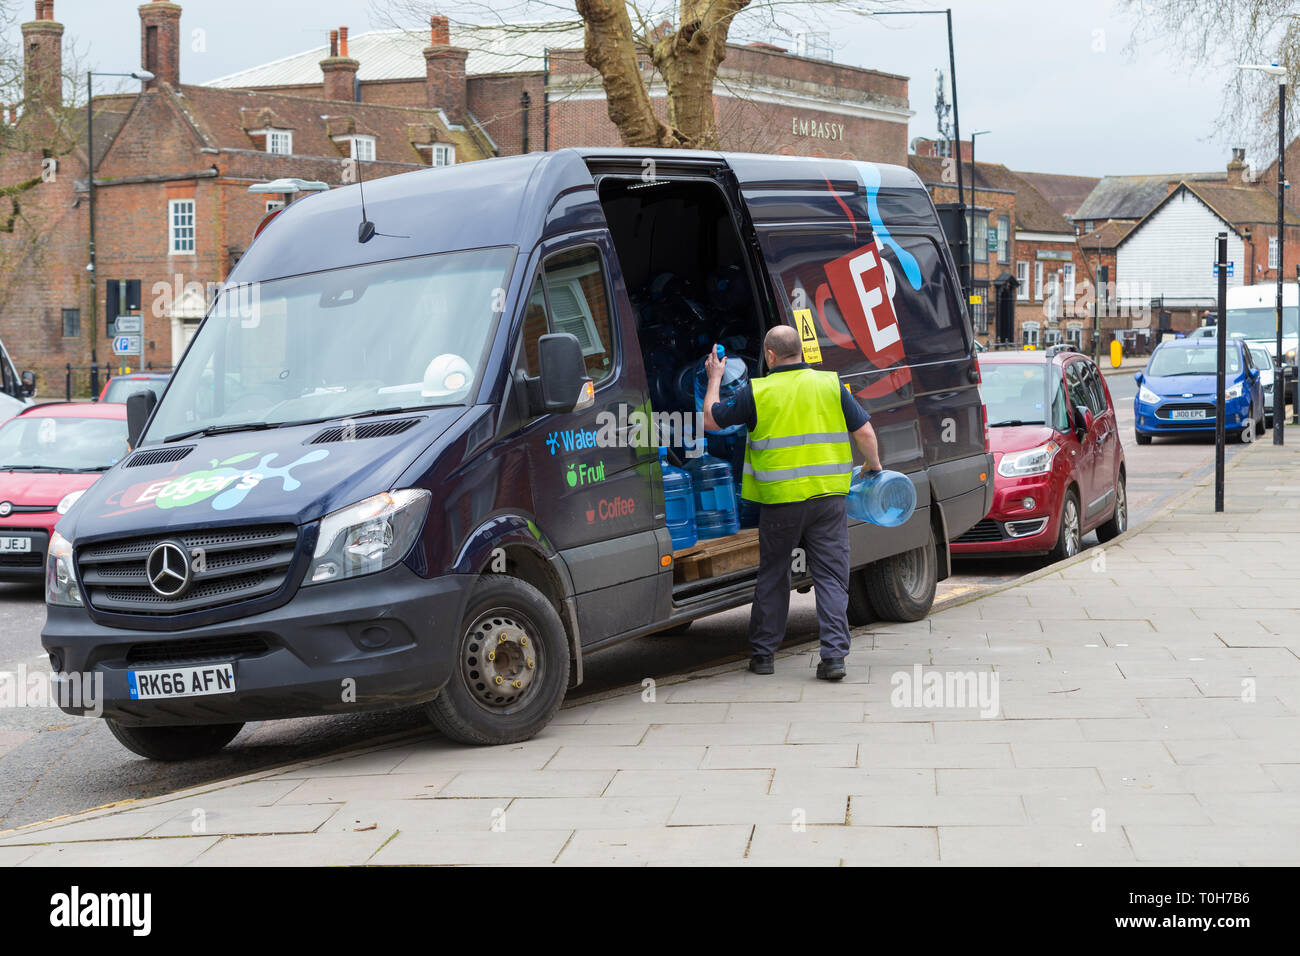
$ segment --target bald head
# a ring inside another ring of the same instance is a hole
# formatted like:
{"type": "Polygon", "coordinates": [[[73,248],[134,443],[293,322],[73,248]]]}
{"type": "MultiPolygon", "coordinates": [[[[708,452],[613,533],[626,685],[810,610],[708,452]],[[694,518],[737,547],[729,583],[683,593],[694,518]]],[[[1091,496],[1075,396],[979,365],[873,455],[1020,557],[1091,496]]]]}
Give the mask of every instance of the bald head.
{"type": "Polygon", "coordinates": [[[800,341],[796,330],[792,327],[785,325],[777,325],[768,331],[764,340],[764,349],[770,353],[769,358],[770,365],[783,365],[801,361],[802,357],[800,341]]]}

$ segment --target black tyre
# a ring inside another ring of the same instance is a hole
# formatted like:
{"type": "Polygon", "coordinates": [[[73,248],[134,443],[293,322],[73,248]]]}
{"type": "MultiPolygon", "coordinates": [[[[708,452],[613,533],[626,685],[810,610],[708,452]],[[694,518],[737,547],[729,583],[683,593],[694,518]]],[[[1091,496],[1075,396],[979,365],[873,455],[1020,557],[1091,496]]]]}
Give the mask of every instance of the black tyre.
{"type": "Polygon", "coordinates": [[[866,591],[871,607],[882,620],[913,621],[922,619],[928,614],[933,603],[937,584],[936,542],[931,528],[927,542],[921,547],[874,562],[865,569],[866,591]]]}
{"type": "Polygon", "coordinates": [[[556,609],[538,589],[520,579],[499,575],[484,575],[473,592],[455,649],[456,659],[451,678],[438,696],[425,707],[431,720],[447,737],[465,744],[494,745],[518,742],[531,738],[549,723],[564,699],[568,683],[570,656],[566,632],[556,609]]]}
{"type": "Polygon", "coordinates": [[[1135,440],[1138,445],[1151,445],[1153,436],[1135,431],[1135,440]]]}
{"type": "Polygon", "coordinates": [[[122,745],[139,756],[158,761],[181,761],[201,758],[216,753],[233,740],[243,727],[243,723],[185,726],[141,726],[123,725],[111,719],[106,719],[109,730],[122,745]]]}
{"type": "Polygon", "coordinates": [[[1096,531],[1099,541],[1104,543],[1113,539],[1126,531],[1128,527],[1128,514],[1126,490],[1126,477],[1122,469],[1119,474],[1115,490],[1115,507],[1110,519],[1097,527],[1096,531]]]}
{"type": "Polygon", "coordinates": [[[1082,538],[1080,510],[1077,493],[1073,490],[1069,490],[1062,507],[1057,543],[1049,555],[1049,561],[1053,563],[1078,554],[1082,538]]]}
{"type": "Polygon", "coordinates": [[[865,626],[874,623],[877,619],[875,610],[872,606],[868,591],[867,568],[863,568],[851,572],[849,580],[847,614],[849,624],[854,627],[865,626]]]}

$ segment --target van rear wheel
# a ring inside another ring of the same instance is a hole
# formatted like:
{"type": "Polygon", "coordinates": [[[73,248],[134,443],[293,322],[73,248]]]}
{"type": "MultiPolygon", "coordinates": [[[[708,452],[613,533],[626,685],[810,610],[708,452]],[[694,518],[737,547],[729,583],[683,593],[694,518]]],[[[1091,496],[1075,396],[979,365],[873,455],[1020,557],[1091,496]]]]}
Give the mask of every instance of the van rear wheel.
{"type": "Polygon", "coordinates": [[[465,744],[494,745],[518,742],[532,738],[550,722],[565,697],[569,672],[569,647],[565,629],[554,606],[538,589],[521,580],[503,575],[484,575],[472,594],[456,646],[456,661],[450,681],[425,709],[433,724],[449,738],[465,744]]]}
{"type": "Polygon", "coordinates": [[[218,752],[234,739],[243,727],[244,723],[182,726],[143,726],[123,725],[112,719],[106,719],[107,726],[115,738],[126,748],[139,756],[158,761],[180,761],[201,758],[218,752]]]}
{"type": "Polygon", "coordinates": [[[938,580],[935,537],[932,528],[926,543],[918,548],[874,562],[865,569],[866,592],[871,606],[882,620],[913,621],[924,619],[933,605],[938,580]]]}

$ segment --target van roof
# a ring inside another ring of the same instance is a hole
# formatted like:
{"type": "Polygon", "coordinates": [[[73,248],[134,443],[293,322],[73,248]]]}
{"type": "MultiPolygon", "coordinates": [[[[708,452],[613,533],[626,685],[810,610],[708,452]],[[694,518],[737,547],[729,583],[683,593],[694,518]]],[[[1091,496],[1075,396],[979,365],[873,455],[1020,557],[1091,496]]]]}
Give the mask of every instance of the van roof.
{"type": "MultiPolygon", "coordinates": [[[[1252,285],[1230,287],[1227,291],[1227,309],[1252,308],[1266,306],[1276,307],[1276,282],[1252,285]]],[[[1293,307],[1300,303],[1300,289],[1295,282],[1283,283],[1283,307],[1293,307]]]]}
{"type": "Polygon", "coordinates": [[[905,167],[840,160],[702,151],[595,147],[533,153],[408,172],[305,196],[285,207],[255,240],[228,277],[232,283],[261,281],[373,262],[475,248],[515,245],[528,250],[543,238],[600,224],[602,220],[587,163],[605,160],[642,170],[647,159],[668,167],[693,162],[727,162],[744,188],[780,192],[805,184],[826,191],[827,208],[840,217],[842,207],[832,202],[832,181],[857,191],[869,177],[877,188],[925,191],[919,179],[905,167]],[[374,224],[378,233],[364,245],[357,242],[363,194],[367,216],[374,224]]]}

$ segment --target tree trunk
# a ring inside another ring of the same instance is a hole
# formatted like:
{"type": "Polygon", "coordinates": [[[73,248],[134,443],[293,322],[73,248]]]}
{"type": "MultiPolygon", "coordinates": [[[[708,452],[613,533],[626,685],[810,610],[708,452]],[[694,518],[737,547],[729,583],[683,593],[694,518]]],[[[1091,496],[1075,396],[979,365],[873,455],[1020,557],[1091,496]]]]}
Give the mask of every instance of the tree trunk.
{"type": "Polygon", "coordinates": [[[624,146],[667,147],[680,145],[666,125],[656,115],[638,63],[638,52],[625,0],[577,0],[576,7],[585,25],[584,60],[600,74],[606,95],[608,115],[618,130],[624,146]]]}

